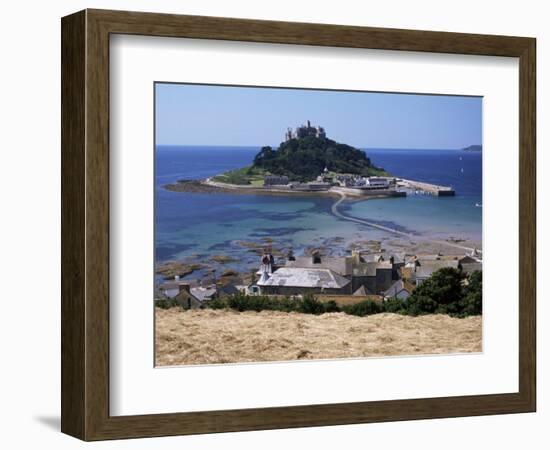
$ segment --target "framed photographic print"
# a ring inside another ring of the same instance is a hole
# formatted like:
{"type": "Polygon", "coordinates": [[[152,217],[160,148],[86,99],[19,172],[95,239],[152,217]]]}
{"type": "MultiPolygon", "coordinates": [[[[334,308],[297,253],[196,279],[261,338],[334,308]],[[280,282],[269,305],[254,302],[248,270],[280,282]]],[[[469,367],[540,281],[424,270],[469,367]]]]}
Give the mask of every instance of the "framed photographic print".
{"type": "Polygon", "coordinates": [[[535,124],[535,39],[528,38],[95,10],[84,10],[62,19],[62,431],[85,440],[93,440],[360,423],[536,411],[535,124]]]}

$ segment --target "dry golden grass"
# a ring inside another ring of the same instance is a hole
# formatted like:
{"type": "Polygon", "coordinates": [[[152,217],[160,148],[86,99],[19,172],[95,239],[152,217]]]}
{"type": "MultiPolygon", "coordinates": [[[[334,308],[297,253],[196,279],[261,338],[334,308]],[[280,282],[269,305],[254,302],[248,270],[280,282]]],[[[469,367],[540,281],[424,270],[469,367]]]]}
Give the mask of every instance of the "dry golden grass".
{"type": "Polygon", "coordinates": [[[311,359],[323,359],[401,355],[481,352],[482,322],[480,316],[458,319],[443,315],[433,315],[412,317],[386,313],[363,317],[359,317],[338,313],[315,315],[269,311],[241,313],[229,310],[197,310],[183,311],[177,307],[168,310],[156,309],[156,365],[167,365],[208,364],[311,359]]]}

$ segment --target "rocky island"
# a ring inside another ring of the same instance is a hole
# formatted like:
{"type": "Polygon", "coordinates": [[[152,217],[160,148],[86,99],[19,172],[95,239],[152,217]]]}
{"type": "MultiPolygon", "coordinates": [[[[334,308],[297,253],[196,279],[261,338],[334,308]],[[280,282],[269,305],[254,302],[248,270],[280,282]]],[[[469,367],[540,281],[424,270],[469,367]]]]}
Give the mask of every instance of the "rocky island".
{"type": "Polygon", "coordinates": [[[287,131],[286,139],[277,150],[265,145],[257,155],[250,169],[254,171],[262,171],[273,175],[286,176],[291,180],[305,182],[317,180],[317,175],[328,172],[335,174],[346,174],[358,176],[385,176],[390,175],[381,168],[375,167],[365,153],[361,150],[346,144],[339,143],[327,138],[323,127],[313,127],[308,120],[306,125],[297,128],[295,132],[287,131]]]}
{"type": "Polygon", "coordinates": [[[263,146],[255,156],[252,165],[226,172],[204,180],[183,180],[164,186],[168,190],[183,192],[215,192],[279,194],[299,193],[304,194],[310,193],[336,195],[404,196],[404,193],[397,190],[397,180],[382,168],[376,167],[362,150],[343,143],[339,143],[327,137],[324,127],[312,126],[309,122],[285,133],[285,141],[276,149],[269,146],[263,146]]]}
{"type": "Polygon", "coordinates": [[[256,155],[251,165],[223,173],[204,180],[183,179],[164,186],[167,190],[179,192],[283,195],[308,194],[361,198],[402,197],[407,195],[407,191],[422,192],[438,196],[454,195],[454,190],[448,187],[396,178],[373,164],[364,151],[346,144],[339,143],[327,137],[325,130],[322,126],[313,126],[308,122],[294,130],[289,128],[285,134],[285,139],[276,150],[269,146],[263,146],[256,155]]]}

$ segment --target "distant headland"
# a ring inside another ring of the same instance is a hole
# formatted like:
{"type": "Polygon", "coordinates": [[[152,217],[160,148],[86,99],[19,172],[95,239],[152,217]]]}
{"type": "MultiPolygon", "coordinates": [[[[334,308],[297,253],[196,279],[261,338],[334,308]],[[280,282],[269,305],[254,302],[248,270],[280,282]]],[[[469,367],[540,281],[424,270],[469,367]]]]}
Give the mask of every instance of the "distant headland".
{"type": "Polygon", "coordinates": [[[467,147],[461,149],[464,151],[479,152],[483,151],[482,150],[482,145],[477,145],[471,145],[467,147]]]}

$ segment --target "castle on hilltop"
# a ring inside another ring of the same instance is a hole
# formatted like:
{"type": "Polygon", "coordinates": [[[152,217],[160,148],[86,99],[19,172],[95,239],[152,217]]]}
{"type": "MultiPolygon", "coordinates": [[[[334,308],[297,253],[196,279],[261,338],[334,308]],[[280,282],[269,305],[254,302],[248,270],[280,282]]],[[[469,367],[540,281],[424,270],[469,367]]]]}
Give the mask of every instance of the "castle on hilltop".
{"type": "Polygon", "coordinates": [[[299,126],[294,130],[289,127],[285,134],[285,141],[288,141],[292,139],[296,139],[303,138],[309,136],[320,138],[326,138],[326,133],[324,128],[320,126],[311,126],[309,119],[306,124],[299,126]]]}

